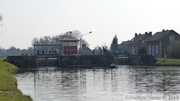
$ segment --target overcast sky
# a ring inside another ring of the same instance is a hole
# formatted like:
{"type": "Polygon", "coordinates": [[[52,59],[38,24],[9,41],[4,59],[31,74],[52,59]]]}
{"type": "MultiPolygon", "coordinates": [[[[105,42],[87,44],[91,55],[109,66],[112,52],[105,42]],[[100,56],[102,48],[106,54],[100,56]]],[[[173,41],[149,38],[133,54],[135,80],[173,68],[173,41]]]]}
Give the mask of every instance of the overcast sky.
{"type": "Polygon", "coordinates": [[[8,49],[11,45],[21,49],[26,48],[32,46],[32,40],[35,36],[39,38],[48,35],[53,36],[72,30],[79,30],[83,34],[87,33],[92,30],[92,34],[87,35],[82,37],[90,43],[90,48],[94,48],[96,46],[100,46],[105,45],[110,46],[113,38],[116,33],[120,43],[123,41],[129,40],[134,37],[134,33],[143,33],[147,31],[152,31],[154,35],[154,33],[163,29],[173,29],[180,34],[180,0],[0,0],[0,13],[3,17],[3,21],[0,22],[4,26],[0,28],[0,47],[8,49]]]}

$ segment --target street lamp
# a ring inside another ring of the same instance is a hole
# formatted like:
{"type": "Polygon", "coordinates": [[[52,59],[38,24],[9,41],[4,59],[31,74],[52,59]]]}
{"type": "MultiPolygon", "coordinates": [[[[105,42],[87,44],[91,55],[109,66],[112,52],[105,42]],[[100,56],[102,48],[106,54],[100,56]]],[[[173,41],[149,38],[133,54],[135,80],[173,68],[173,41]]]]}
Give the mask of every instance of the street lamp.
{"type": "Polygon", "coordinates": [[[80,55],[82,52],[82,37],[84,36],[92,33],[92,31],[91,31],[88,33],[80,35],[80,55]]]}

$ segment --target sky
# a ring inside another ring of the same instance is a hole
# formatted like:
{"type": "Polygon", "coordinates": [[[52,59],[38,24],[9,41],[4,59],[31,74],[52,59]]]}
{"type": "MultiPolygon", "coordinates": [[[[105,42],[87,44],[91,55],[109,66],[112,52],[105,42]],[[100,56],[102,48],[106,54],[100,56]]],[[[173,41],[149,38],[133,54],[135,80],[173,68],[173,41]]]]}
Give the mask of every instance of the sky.
{"type": "Polygon", "coordinates": [[[111,43],[114,36],[117,35],[119,44],[120,42],[129,40],[133,38],[135,33],[144,33],[150,31],[154,34],[155,32],[162,31],[162,29],[168,30],[172,29],[179,33],[180,33],[180,1],[178,0],[0,0],[0,15],[4,18],[0,22],[0,47],[7,49],[12,46],[17,47],[15,48],[25,49],[32,46],[32,42],[33,38],[37,37],[38,38],[46,36],[53,36],[57,35],[73,30],[77,30],[84,34],[89,33],[87,32],[92,31],[92,33],[84,36],[83,37],[90,45],[91,50],[97,46],[105,45],[109,47],[111,43]]]}

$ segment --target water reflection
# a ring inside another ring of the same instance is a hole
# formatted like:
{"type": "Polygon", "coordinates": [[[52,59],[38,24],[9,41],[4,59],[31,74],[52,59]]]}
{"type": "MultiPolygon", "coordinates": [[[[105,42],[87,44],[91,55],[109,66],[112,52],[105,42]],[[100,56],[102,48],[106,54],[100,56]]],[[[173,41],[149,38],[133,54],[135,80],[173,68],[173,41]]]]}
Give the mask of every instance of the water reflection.
{"type": "Polygon", "coordinates": [[[13,76],[17,77],[19,89],[26,95],[31,95],[34,101],[102,101],[100,100],[109,101],[123,101],[124,94],[180,94],[180,69],[177,67],[139,67],[119,66],[119,68],[108,69],[108,68],[101,69],[79,68],[78,69],[72,68],[67,68],[65,69],[52,67],[48,68],[23,69],[13,76]]]}

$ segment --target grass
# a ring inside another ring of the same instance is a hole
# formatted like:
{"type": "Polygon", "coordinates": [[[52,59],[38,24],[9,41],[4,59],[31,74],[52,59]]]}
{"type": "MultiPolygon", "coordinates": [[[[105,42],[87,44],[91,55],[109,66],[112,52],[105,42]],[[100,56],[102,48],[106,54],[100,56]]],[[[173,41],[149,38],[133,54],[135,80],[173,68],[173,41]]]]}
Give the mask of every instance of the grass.
{"type": "Polygon", "coordinates": [[[161,66],[180,66],[180,59],[164,58],[157,58],[158,61],[154,64],[161,66]]]}
{"type": "Polygon", "coordinates": [[[12,75],[12,73],[15,73],[18,69],[17,67],[7,62],[6,63],[2,57],[0,60],[0,101],[32,101],[31,97],[30,96],[26,96],[22,94],[22,93],[17,87],[17,81],[12,75]]]}

